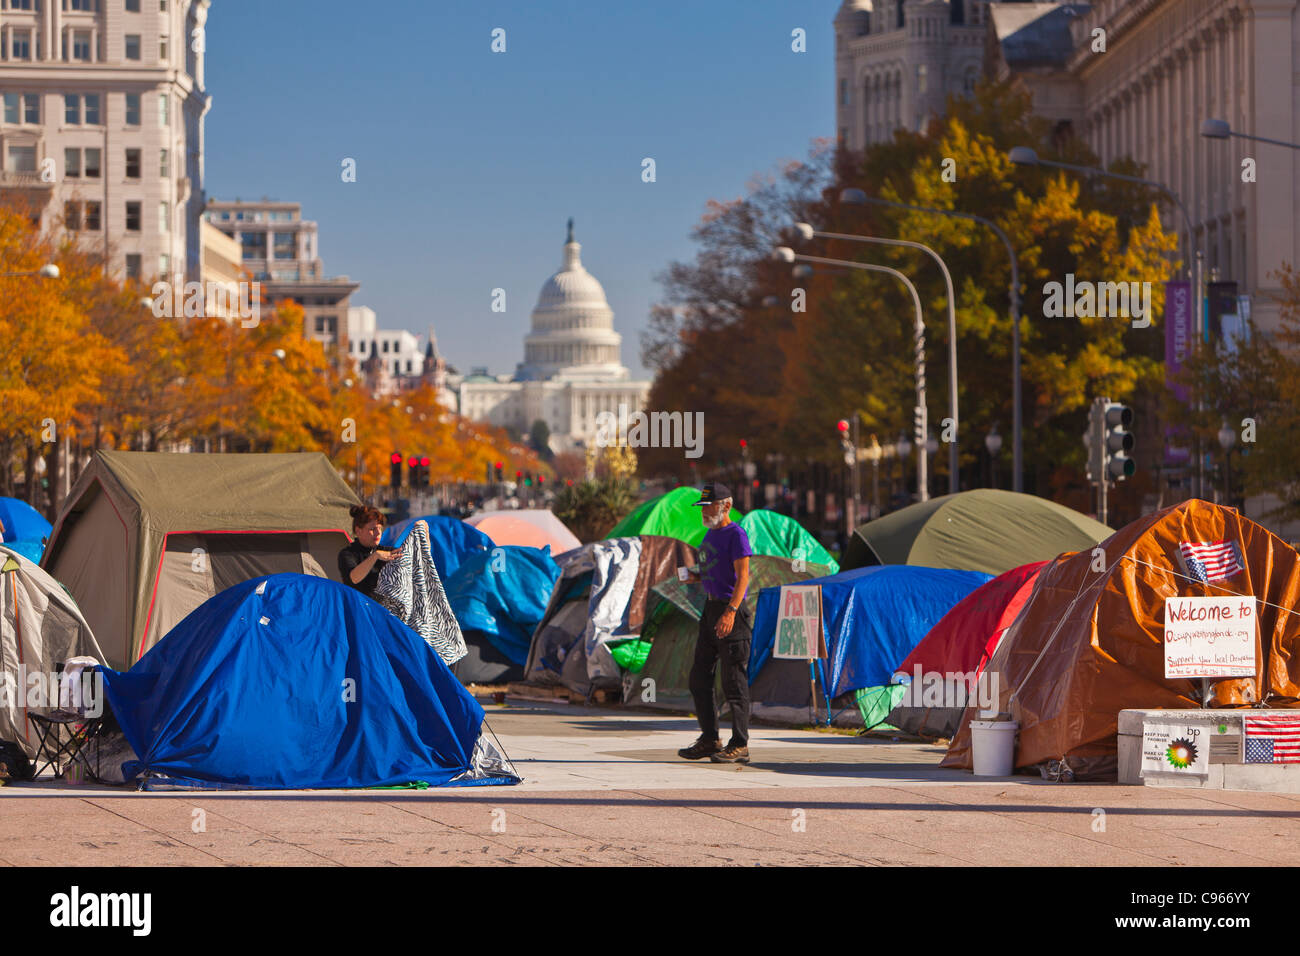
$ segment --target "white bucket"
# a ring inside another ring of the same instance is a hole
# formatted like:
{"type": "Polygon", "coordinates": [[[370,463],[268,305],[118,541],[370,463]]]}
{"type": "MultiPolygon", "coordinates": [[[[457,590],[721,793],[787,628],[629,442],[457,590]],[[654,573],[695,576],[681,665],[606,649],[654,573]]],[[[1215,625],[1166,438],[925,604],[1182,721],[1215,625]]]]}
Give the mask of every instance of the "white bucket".
{"type": "Polygon", "coordinates": [[[972,720],[970,724],[971,734],[971,748],[974,776],[1010,776],[1014,770],[1014,755],[1016,734],[1019,728],[1018,721],[990,721],[972,720]]]}

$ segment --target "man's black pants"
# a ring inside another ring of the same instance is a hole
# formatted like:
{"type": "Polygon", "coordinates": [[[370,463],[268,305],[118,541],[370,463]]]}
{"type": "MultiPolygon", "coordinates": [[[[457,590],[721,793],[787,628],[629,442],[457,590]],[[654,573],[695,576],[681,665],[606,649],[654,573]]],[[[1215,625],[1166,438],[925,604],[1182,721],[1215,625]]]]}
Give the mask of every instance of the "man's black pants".
{"type": "Polygon", "coordinates": [[[695,656],[689,679],[689,684],[704,740],[719,740],[719,726],[714,697],[715,672],[721,663],[723,694],[731,709],[732,735],[729,745],[747,747],[750,712],[749,683],[747,673],[752,641],[752,630],[747,613],[743,608],[736,613],[731,631],[726,638],[719,638],[715,631],[716,623],[727,605],[726,601],[708,599],[700,623],[695,656]]]}

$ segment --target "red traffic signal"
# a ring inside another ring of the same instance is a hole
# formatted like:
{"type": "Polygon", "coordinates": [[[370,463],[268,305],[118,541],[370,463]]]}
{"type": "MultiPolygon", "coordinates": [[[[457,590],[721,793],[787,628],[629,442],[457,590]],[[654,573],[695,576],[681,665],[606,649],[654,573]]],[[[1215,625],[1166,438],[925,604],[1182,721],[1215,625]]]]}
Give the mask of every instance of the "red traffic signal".
{"type": "Polygon", "coordinates": [[[419,464],[423,467],[427,468],[430,464],[430,458],[427,456],[422,456],[420,459],[419,464]]]}
{"type": "Polygon", "coordinates": [[[495,469],[499,471],[503,469],[503,464],[500,460],[495,463],[495,469]]]}
{"type": "Polygon", "coordinates": [[[837,424],[838,430],[842,433],[846,433],[849,429],[849,422],[846,420],[839,420],[837,424]]]}
{"type": "Polygon", "coordinates": [[[408,460],[407,463],[409,467],[414,468],[418,464],[418,460],[415,456],[411,456],[408,460]]]}
{"type": "Polygon", "coordinates": [[[741,448],[743,449],[747,447],[747,441],[744,439],[740,439],[739,443],[741,448]]]}
{"type": "Polygon", "coordinates": [[[399,452],[393,452],[390,457],[390,464],[400,464],[402,461],[402,454],[399,452]]]}

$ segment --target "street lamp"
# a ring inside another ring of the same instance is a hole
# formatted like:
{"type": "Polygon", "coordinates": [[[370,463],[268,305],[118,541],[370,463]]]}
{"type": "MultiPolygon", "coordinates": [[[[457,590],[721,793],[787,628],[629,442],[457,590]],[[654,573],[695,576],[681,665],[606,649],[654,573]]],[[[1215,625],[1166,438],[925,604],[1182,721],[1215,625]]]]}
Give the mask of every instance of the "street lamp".
{"type": "Polygon", "coordinates": [[[1200,129],[1200,136],[1215,139],[1226,139],[1232,137],[1267,143],[1293,149],[1300,150],[1300,144],[1292,143],[1233,131],[1227,121],[1216,119],[1207,119],[1202,122],[1200,129]]]}
{"type": "MultiPolygon", "coordinates": [[[[920,298],[912,282],[901,272],[889,267],[872,264],[797,254],[790,248],[782,246],[775,249],[774,254],[777,259],[790,263],[800,262],[889,274],[903,282],[912,296],[915,309],[914,340],[916,393],[915,428],[918,445],[923,444],[928,428],[928,414],[926,398],[925,335],[920,298]]],[[[918,453],[918,493],[921,501],[927,501],[928,497],[925,454],[918,453]]]]}
{"type": "Polygon", "coordinates": [[[954,439],[950,444],[950,493],[958,492],[959,474],[958,417],[957,352],[954,294],[952,278],[945,261],[929,246],[913,241],[819,231],[806,222],[795,223],[795,228],[806,241],[816,237],[874,244],[900,246],[922,250],[938,264],[946,282],[949,335],[949,373],[950,377],[949,414],[952,424],[954,439]]]}
{"type": "MultiPolygon", "coordinates": [[[[1187,233],[1189,247],[1195,264],[1193,269],[1189,269],[1194,287],[1197,306],[1196,313],[1196,345],[1198,349],[1203,335],[1204,305],[1202,286],[1203,260],[1187,209],[1178,195],[1165,184],[1155,181],[1113,172],[1099,167],[1088,167],[1043,159],[1030,147],[1019,146],[1011,149],[1008,155],[1009,160],[1017,165],[1044,166],[1063,169],[1087,175],[1095,175],[1130,182],[1159,190],[1173,202],[1182,215],[1187,233]]],[[[1198,495],[1204,495],[1203,457],[1198,448],[1197,461],[1197,475],[1198,495]]]]}
{"type": "Polygon", "coordinates": [[[990,457],[990,476],[992,486],[996,488],[996,460],[1000,452],[1003,442],[1002,436],[998,433],[998,426],[995,421],[990,431],[985,437],[985,445],[990,457]]]}
{"type": "Polygon", "coordinates": [[[55,279],[60,278],[60,271],[58,266],[52,263],[48,263],[35,270],[0,273],[0,278],[23,277],[32,276],[55,279]]]}
{"type": "Polygon", "coordinates": [[[1231,450],[1236,440],[1236,432],[1230,428],[1225,420],[1217,436],[1225,455],[1225,499],[1230,506],[1232,502],[1230,472],[1231,450]]]}
{"type": "Polygon", "coordinates": [[[1021,409],[1020,312],[1018,264],[1016,252],[1004,230],[993,221],[974,214],[952,210],[917,206],[869,196],[861,189],[852,187],[841,190],[840,201],[846,205],[862,205],[868,203],[974,221],[988,227],[1000,238],[1008,253],[1011,272],[1009,299],[1012,323],[1013,443],[1014,491],[1023,492],[1023,481],[1021,427],[1022,414],[1021,409]]]}

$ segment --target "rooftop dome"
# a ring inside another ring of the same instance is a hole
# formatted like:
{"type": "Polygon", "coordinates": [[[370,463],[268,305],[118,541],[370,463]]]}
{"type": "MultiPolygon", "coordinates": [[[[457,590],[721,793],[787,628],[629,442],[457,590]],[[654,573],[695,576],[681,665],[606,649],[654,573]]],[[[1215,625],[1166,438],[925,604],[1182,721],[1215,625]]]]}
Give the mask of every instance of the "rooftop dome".
{"type": "Polygon", "coordinates": [[[553,310],[567,307],[596,308],[609,309],[603,286],[582,264],[580,258],[581,245],[573,238],[573,220],[569,219],[568,234],[564,250],[564,263],[561,269],[551,276],[542,287],[535,310],[553,310]]]}
{"type": "Polygon", "coordinates": [[[573,222],[570,218],[562,268],[544,283],[531,316],[531,331],[525,338],[525,356],[516,373],[517,380],[544,379],[557,376],[617,380],[626,379],[628,372],[619,359],[621,336],[613,330],[613,310],[609,307],[602,285],[581,264],[579,243],[573,237],[573,222]]]}

